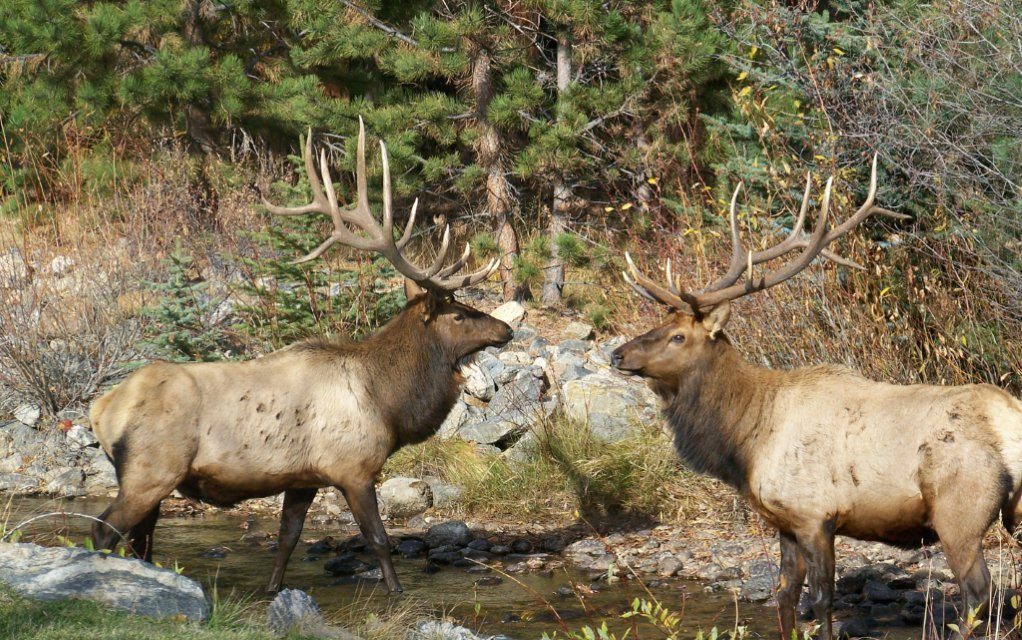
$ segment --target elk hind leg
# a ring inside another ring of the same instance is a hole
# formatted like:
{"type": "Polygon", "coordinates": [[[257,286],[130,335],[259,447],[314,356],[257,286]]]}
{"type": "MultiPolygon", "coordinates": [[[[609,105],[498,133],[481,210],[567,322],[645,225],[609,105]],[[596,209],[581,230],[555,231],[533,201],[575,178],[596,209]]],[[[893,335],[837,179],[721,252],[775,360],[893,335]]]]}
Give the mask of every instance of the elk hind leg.
{"type": "Polygon", "coordinates": [[[795,629],[795,612],[805,579],[807,570],[805,560],[794,535],[781,532],[780,538],[781,563],[777,598],[777,602],[782,640],[792,640],[795,629]]]}
{"type": "Polygon", "coordinates": [[[266,592],[273,594],[279,592],[282,586],[286,566],[302,532],[306,515],[317,492],[315,488],[309,489],[293,489],[285,491],[278,538],[278,549],[273,571],[266,592]]]}
{"type": "Polygon", "coordinates": [[[392,563],[388,538],[380,516],[374,485],[371,481],[338,487],[342,492],[362,532],[379,563],[386,585],[391,592],[401,592],[402,589],[392,563]]]}

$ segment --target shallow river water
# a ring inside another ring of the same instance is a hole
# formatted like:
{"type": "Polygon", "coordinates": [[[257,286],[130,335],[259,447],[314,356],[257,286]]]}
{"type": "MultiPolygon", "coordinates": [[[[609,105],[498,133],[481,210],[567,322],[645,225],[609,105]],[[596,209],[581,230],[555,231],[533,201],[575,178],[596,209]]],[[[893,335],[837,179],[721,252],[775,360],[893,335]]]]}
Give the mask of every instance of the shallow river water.
{"type": "MultiPolygon", "coordinates": [[[[602,584],[599,591],[580,599],[554,595],[559,586],[589,585],[588,576],[568,568],[554,569],[553,575],[529,574],[506,577],[496,586],[476,586],[481,575],[450,567],[432,575],[424,572],[425,558],[407,560],[395,556],[396,569],[406,592],[399,596],[390,596],[380,582],[344,583],[324,572],[323,565],[332,555],[306,562],[308,544],[300,543],[287,568],[286,585],[310,592],[327,615],[353,605],[381,610],[404,601],[413,601],[425,611],[448,615],[483,634],[505,634],[515,638],[538,638],[564,629],[557,616],[571,629],[606,621],[609,627],[623,633],[631,624],[619,616],[635,597],[644,595],[643,587],[635,580],[621,580],[613,584],[602,584]]],[[[261,601],[275,554],[264,546],[248,546],[240,541],[245,516],[211,512],[201,516],[163,517],[156,528],[155,560],[166,566],[183,566],[184,574],[225,595],[249,596],[261,601]],[[203,558],[203,552],[222,545],[230,550],[223,559],[203,558]]],[[[698,630],[731,629],[737,621],[749,629],[751,637],[776,637],[776,611],[762,604],[743,602],[737,604],[729,594],[705,593],[699,583],[677,580],[651,590],[654,596],[673,611],[682,614],[684,637],[694,637],[698,630]]],[[[7,506],[7,529],[33,516],[56,511],[100,514],[108,500],[81,499],[68,502],[14,497],[7,506]]],[[[91,524],[87,519],[71,516],[52,516],[26,526],[23,540],[55,545],[57,535],[65,535],[81,545],[91,524]]],[[[312,540],[331,534],[341,541],[357,530],[334,527],[306,527],[302,540],[312,540]]],[[[664,636],[645,626],[631,631],[629,638],[655,638],[664,636]]],[[[253,529],[275,533],[277,522],[257,517],[253,529]]]]}

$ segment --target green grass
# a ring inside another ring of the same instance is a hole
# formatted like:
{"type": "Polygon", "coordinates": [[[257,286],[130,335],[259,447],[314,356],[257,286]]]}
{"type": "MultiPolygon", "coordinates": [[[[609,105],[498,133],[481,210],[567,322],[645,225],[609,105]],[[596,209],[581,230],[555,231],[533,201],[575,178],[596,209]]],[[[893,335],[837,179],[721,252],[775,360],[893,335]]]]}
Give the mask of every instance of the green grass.
{"type": "MultiPolygon", "coordinates": [[[[240,640],[271,640],[276,638],[269,630],[254,622],[255,617],[250,604],[243,600],[216,600],[210,621],[203,624],[177,621],[171,619],[157,620],[111,611],[96,603],[80,600],[42,601],[23,598],[6,589],[0,589],[0,638],[16,638],[20,640],[240,640]]],[[[304,636],[288,636],[293,640],[298,640],[304,636]]]]}

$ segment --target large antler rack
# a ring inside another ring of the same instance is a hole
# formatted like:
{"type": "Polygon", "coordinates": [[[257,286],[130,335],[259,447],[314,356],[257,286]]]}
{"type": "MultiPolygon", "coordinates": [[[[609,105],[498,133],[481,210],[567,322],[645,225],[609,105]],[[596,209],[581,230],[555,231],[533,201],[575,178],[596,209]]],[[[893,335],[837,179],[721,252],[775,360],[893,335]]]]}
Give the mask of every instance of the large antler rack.
{"type": "Polygon", "coordinates": [[[400,239],[394,240],[390,168],[386,145],[380,141],[383,173],[383,221],[381,227],[370,209],[366,173],[364,124],[360,116],[356,164],[356,203],[343,209],[338,202],[324,152],[320,152],[318,172],[314,163],[311,128],[304,144],[304,161],[313,197],[312,202],[303,206],[286,208],[276,206],[264,200],[264,206],[273,214],[290,216],[317,213],[329,216],[335,229],[317,248],[294,262],[299,263],[315,260],[336,243],[360,250],[380,252],[403,275],[426,289],[446,294],[487,279],[496,269],[500,262],[493,260],[481,270],[467,274],[455,275],[465,266],[470,254],[470,247],[467,243],[461,256],[451,264],[444,266],[450,242],[450,228],[446,225],[438,253],[432,264],[425,268],[417,266],[405,256],[404,251],[411,238],[417,212],[418,198],[412,205],[408,220],[400,239]]]}
{"type": "Polygon", "coordinates": [[[629,254],[624,253],[629,271],[623,274],[625,280],[636,292],[645,297],[680,310],[690,309],[696,314],[715,305],[772,287],[798,274],[820,256],[845,266],[862,269],[861,265],[832,252],[826,247],[845,235],[870,216],[877,215],[908,220],[910,216],[890,211],[874,204],[877,187],[877,156],[873,157],[868,197],[855,213],[842,223],[829,230],[827,223],[832,187],[832,178],[827,181],[825,191],[812,233],[807,235],[803,230],[808,211],[812,183],[811,174],[807,176],[806,187],[798,216],[788,236],[779,244],[760,251],[747,251],[742,244],[737,221],[737,198],[742,185],[738,185],[731,199],[729,212],[732,247],[732,255],[727,272],[699,293],[693,294],[682,289],[679,278],[673,275],[669,258],[665,266],[665,285],[659,284],[638,270],[629,254]],[[803,249],[797,256],[777,269],[756,277],[753,272],[754,265],[770,261],[790,253],[798,249],[803,249]],[[747,277],[743,282],[739,282],[744,273],[747,277]]]}

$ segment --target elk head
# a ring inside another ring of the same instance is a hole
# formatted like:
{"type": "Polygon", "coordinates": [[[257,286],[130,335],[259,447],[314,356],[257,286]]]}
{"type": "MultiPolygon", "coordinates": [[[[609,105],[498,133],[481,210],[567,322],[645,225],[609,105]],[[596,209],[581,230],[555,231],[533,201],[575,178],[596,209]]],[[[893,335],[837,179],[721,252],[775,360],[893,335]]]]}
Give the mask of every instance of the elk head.
{"type": "Polygon", "coordinates": [[[415,314],[428,331],[432,332],[455,360],[459,360],[489,346],[501,346],[512,339],[512,330],[506,323],[454,300],[455,290],[483,281],[495,271],[500,262],[492,260],[483,269],[467,274],[459,274],[470,256],[470,247],[467,243],[459,259],[445,265],[450,242],[450,228],[446,226],[437,255],[428,267],[419,267],[403,253],[412,236],[419,200],[414,201],[406,224],[400,239],[394,239],[391,181],[386,145],[380,141],[383,172],[383,206],[382,225],[378,223],[370,208],[366,175],[364,123],[360,117],[356,164],[356,203],[344,209],[339,205],[328,168],[324,150],[320,152],[318,173],[315,166],[310,131],[304,145],[304,162],[314,201],[304,206],[289,208],[279,207],[264,201],[264,205],[273,214],[290,216],[317,213],[329,216],[335,229],[316,249],[295,262],[299,263],[315,260],[337,243],[359,250],[380,252],[405,278],[405,291],[408,301],[404,313],[415,314]]]}
{"type": "Polygon", "coordinates": [[[809,206],[811,180],[808,176],[799,214],[787,238],[775,246],[756,252],[744,250],[739,232],[736,211],[737,197],[742,185],[737,187],[730,202],[730,227],[732,242],[732,253],[728,271],[698,294],[685,291],[672,273],[670,259],[665,266],[665,285],[659,284],[639,271],[629,254],[625,254],[629,272],[622,275],[633,290],[644,297],[674,309],[663,324],[637,337],[615,350],[612,356],[612,364],[623,372],[641,375],[670,388],[677,388],[677,383],[696,367],[702,366],[727,340],[723,330],[730,316],[730,301],[774,286],[796,275],[821,256],[845,266],[862,269],[860,265],[828,250],[827,246],[846,234],[868,217],[878,215],[901,219],[910,217],[875,206],[877,161],[874,156],[868,197],[858,210],[844,222],[832,229],[828,229],[827,220],[833,179],[828,180],[812,234],[806,235],[803,230],[809,206]],[[774,270],[758,276],[754,275],[753,267],[797,250],[802,249],[793,259],[774,270]]]}

